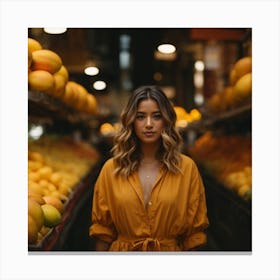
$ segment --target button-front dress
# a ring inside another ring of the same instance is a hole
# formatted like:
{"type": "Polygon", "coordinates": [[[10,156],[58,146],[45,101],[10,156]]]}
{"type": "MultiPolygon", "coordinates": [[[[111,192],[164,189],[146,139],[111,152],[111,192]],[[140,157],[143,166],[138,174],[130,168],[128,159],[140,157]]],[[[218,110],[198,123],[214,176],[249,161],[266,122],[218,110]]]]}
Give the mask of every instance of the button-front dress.
{"type": "Polygon", "coordinates": [[[197,167],[193,160],[187,156],[182,154],[181,172],[177,174],[172,173],[163,168],[160,169],[158,176],[154,184],[147,207],[145,207],[142,189],[139,177],[137,171],[127,178],[114,175],[114,163],[112,158],[106,161],[102,168],[94,187],[92,214],[92,223],[89,229],[89,235],[110,243],[109,251],[181,251],[190,250],[198,246],[205,244],[207,240],[205,230],[209,224],[207,216],[207,211],[204,187],[202,180],[197,167]]]}

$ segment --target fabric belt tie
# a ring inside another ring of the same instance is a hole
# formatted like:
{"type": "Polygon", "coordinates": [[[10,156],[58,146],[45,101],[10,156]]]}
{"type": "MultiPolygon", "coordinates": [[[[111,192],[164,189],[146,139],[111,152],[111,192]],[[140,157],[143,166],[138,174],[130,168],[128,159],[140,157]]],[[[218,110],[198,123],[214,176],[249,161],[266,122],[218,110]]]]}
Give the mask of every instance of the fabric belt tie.
{"type": "Polygon", "coordinates": [[[142,238],[135,240],[129,240],[121,238],[117,239],[120,241],[123,241],[128,242],[132,244],[132,250],[135,251],[160,251],[161,247],[161,243],[163,245],[170,245],[174,246],[176,243],[176,239],[171,238],[173,239],[163,238],[160,239],[148,237],[146,238],[142,238]]]}
{"type": "Polygon", "coordinates": [[[160,241],[159,243],[158,239],[148,238],[143,238],[145,239],[138,240],[133,243],[133,251],[159,251],[160,249],[160,241]]]}

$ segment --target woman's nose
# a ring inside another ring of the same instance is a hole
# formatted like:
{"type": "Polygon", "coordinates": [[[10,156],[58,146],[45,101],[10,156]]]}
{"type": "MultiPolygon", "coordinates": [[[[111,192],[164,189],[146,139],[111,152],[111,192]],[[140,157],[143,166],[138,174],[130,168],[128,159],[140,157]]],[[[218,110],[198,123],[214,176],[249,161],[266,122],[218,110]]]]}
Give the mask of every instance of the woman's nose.
{"type": "Polygon", "coordinates": [[[151,117],[147,117],[146,126],[147,127],[151,127],[152,126],[152,122],[151,117]]]}

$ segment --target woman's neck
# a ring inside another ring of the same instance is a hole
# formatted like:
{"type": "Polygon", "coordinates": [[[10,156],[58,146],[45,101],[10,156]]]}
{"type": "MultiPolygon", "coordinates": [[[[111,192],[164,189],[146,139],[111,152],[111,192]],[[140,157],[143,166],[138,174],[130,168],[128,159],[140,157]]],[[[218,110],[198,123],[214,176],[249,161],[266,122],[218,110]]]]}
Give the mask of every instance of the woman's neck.
{"type": "Polygon", "coordinates": [[[141,161],[144,162],[152,162],[157,160],[157,156],[156,155],[158,150],[158,146],[156,145],[142,145],[141,150],[142,154],[141,161]]]}

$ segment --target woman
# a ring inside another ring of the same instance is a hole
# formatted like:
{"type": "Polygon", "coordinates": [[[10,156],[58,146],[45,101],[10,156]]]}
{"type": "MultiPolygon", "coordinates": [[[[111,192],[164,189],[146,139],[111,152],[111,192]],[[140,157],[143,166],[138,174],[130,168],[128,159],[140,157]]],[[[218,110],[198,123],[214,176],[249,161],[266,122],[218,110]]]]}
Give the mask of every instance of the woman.
{"type": "Polygon", "coordinates": [[[207,213],[204,188],[198,169],[192,159],[180,153],[179,149],[181,138],[175,127],[176,115],[172,106],[165,94],[158,88],[154,86],[144,86],[135,90],[121,116],[122,127],[115,139],[115,144],[112,150],[113,156],[104,165],[95,184],[92,213],[92,224],[90,228],[90,236],[96,238],[96,251],[179,251],[192,250],[206,243],[206,235],[204,231],[208,225],[207,213]]]}

